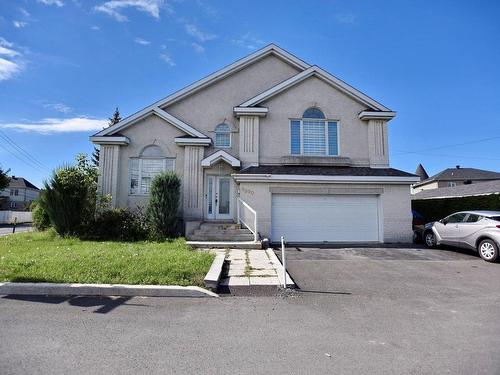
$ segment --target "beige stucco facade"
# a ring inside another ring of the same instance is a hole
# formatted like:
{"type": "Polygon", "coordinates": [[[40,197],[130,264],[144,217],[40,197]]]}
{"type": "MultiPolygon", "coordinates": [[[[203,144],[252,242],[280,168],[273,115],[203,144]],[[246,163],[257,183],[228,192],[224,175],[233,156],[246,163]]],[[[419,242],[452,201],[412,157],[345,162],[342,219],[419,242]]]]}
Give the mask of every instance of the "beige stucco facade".
{"type": "Polygon", "coordinates": [[[223,218],[237,220],[238,197],[249,204],[258,214],[258,224],[260,236],[269,237],[271,228],[272,188],[308,188],[313,184],[316,188],[356,188],[360,186],[376,189],[380,200],[381,224],[381,240],[391,242],[405,242],[411,239],[409,182],[368,184],[362,181],[357,184],[335,183],[316,184],[312,175],[308,183],[239,182],[231,176],[250,166],[269,165],[307,165],[385,168],[389,168],[387,129],[387,122],[391,117],[379,116],[385,111],[378,111],[375,116],[361,117],[361,113],[374,111],[374,106],[317,74],[311,75],[261,102],[257,106],[237,112],[236,108],[249,99],[299,76],[308,67],[301,61],[290,62],[276,50],[248,64],[220,74],[220,77],[193,92],[160,104],[155,108],[143,110],[144,114],[115,125],[116,129],[106,130],[95,135],[91,140],[101,145],[100,176],[99,184],[102,194],[111,194],[113,206],[134,208],[147,206],[148,194],[131,194],[129,170],[132,159],[141,157],[141,152],[148,146],[155,145],[161,149],[163,157],[174,160],[174,171],[182,180],[182,206],[180,214],[187,223],[213,219],[208,213],[209,200],[208,180],[212,177],[230,177],[230,213],[223,218]],[[310,107],[320,108],[328,119],[338,123],[338,155],[314,157],[290,155],[290,119],[301,119],[304,111],[310,107]],[[230,147],[215,148],[215,127],[222,123],[228,124],[231,131],[230,147]],[[223,157],[206,161],[221,149],[223,157]],[[175,117],[175,121],[165,118],[165,113],[175,117]],[[202,134],[193,135],[192,128],[202,134]]]}

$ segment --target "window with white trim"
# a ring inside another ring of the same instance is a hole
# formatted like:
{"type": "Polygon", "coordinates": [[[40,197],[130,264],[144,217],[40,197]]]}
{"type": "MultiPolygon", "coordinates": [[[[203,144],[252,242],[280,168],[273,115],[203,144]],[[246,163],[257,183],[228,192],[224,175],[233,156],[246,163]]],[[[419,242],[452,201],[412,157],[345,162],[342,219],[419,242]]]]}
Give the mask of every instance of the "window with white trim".
{"type": "Polygon", "coordinates": [[[215,147],[224,148],[230,148],[231,146],[231,131],[229,125],[223,123],[218,125],[217,125],[215,129],[215,147]]]}
{"type": "Polygon", "coordinates": [[[151,145],[146,147],[138,158],[130,158],[129,163],[129,191],[131,195],[145,195],[149,194],[151,183],[154,177],[159,174],[168,171],[175,171],[175,159],[166,157],[160,147],[155,145],[151,145]]]}
{"type": "Polygon", "coordinates": [[[303,114],[302,119],[294,119],[290,120],[290,153],[293,155],[319,156],[338,156],[338,122],[334,121],[328,120],[320,109],[312,107],[306,110],[303,114]]]}

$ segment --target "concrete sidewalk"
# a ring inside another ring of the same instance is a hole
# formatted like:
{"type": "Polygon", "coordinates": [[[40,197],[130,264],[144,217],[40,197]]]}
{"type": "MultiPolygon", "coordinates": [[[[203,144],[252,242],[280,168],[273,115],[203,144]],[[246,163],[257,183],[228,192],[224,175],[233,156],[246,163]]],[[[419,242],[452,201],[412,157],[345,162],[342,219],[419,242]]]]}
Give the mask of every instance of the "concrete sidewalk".
{"type": "Polygon", "coordinates": [[[221,286],[239,286],[268,285],[277,286],[280,284],[278,276],[275,267],[271,261],[266,251],[261,250],[229,249],[225,250],[226,258],[229,262],[229,268],[221,281],[221,286]]]}

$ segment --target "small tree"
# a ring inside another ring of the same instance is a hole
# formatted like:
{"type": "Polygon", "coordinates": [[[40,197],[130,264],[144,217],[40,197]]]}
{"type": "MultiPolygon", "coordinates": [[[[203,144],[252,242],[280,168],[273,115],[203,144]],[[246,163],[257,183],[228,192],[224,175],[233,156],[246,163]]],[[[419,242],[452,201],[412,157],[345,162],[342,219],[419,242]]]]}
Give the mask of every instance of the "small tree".
{"type": "MultiPolygon", "coordinates": [[[[107,127],[109,127],[114,125],[121,121],[121,116],[118,107],[116,107],[115,111],[112,117],[108,118],[108,122],[107,127]]],[[[100,148],[94,145],[94,149],[92,153],[91,159],[93,164],[98,167],[99,165],[100,152],[100,148]]]]}
{"type": "Polygon", "coordinates": [[[0,166],[0,191],[8,187],[10,180],[8,174],[10,171],[10,169],[4,171],[0,166]]]}
{"type": "Polygon", "coordinates": [[[168,172],[159,175],[154,178],[151,185],[150,198],[147,213],[153,234],[156,238],[165,238],[176,234],[175,231],[177,226],[180,198],[180,192],[181,180],[172,172],[168,172]]]}
{"type": "Polygon", "coordinates": [[[91,165],[85,154],[79,154],[77,157],[77,166],[65,166],[54,171],[53,175],[49,181],[44,182],[44,192],[40,198],[40,204],[42,209],[46,211],[51,223],[60,235],[77,234],[84,224],[88,223],[92,219],[95,212],[96,204],[96,192],[98,171],[96,167],[91,165]]]}

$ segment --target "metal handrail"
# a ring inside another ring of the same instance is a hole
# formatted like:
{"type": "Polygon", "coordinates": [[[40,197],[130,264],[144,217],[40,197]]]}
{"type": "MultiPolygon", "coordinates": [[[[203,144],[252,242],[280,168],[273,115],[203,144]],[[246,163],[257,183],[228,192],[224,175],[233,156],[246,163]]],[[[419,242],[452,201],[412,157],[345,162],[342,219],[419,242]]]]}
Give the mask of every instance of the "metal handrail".
{"type": "Polygon", "coordinates": [[[258,240],[257,219],[257,212],[248,204],[238,197],[237,200],[238,201],[237,208],[237,214],[238,224],[242,223],[247,228],[253,233],[254,237],[254,241],[258,240]],[[241,211],[240,204],[244,206],[246,208],[252,213],[254,217],[253,224],[253,228],[241,218],[241,211]]]}

